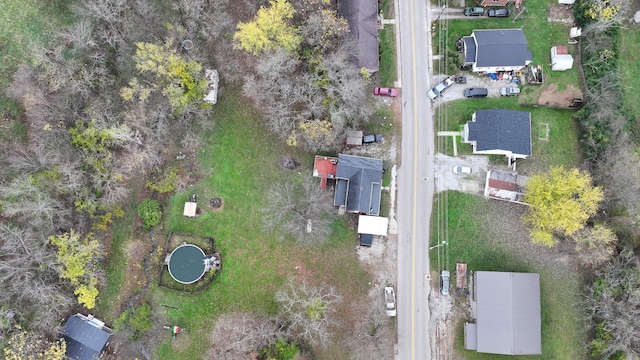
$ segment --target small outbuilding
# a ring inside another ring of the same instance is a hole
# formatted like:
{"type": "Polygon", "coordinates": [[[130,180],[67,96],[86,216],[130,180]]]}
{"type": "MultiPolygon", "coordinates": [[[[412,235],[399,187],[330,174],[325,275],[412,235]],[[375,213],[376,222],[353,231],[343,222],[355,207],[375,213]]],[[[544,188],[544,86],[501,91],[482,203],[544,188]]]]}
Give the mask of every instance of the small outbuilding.
{"type": "Polygon", "coordinates": [[[567,70],[572,68],[573,64],[573,57],[569,54],[567,46],[553,46],[551,49],[551,66],[553,71],[562,71],[567,70]]]}
{"type": "Polygon", "coordinates": [[[61,332],[66,344],[66,357],[75,360],[90,360],[97,359],[104,349],[108,344],[110,337],[114,331],[104,325],[106,324],[90,315],[86,316],[81,314],[75,314],[66,321],[61,332]]]}

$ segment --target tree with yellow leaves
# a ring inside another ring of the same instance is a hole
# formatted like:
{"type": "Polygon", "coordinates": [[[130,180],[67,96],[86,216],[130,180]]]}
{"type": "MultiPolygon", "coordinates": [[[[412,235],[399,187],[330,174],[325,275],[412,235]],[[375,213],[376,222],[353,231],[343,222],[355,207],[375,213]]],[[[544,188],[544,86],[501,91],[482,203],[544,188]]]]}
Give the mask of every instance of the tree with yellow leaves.
{"type": "Polygon", "coordinates": [[[528,213],[524,216],[524,221],[532,227],[531,234],[532,242],[551,247],[557,243],[556,235],[565,236],[570,236],[585,227],[587,220],[596,214],[599,205],[603,198],[603,192],[601,188],[593,186],[590,175],[577,169],[566,170],[562,166],[551,168],[549,173],[532,176],[527,183],[527,191],[523,200],[530,205],[528,213]]]}
{"type": "Polygon", "coordinates": [[[293,17],[295,11],[292,5],[286,0],[270,0],[269,7],[261,7],[252,21],[238,24],[237,31],[234,36],[236,43],[236,47],[256,55],[266,50],[270,50],[280,46],[289,52],[294,52],[299,46],[302,40],[299,29],[291,25],[290,21],[293,17]]]}
{"type": "MultiPolygon", "coordinates": [[[[143,73],[147,73],[153,75],[152,87],[161,91],[167,97],[173,108],[177,113],[181,113],[188,105],[200,102],[202,106],[206,106],[203,99],[208,87],[208,83],[203,74],[202,65],[194,60],[186,60],[171,49],[171,39],[162,45],[140,42],[136,44],[137,49],[134,58],[137,70],[143,73]]],[[[129,86],[121,89],[120,94],[125,101],[130,101],[136,97],[143,101],[150,95],[150,89],[140,83],[135,77],[129,82],[129,86]]]]}
{"type": "Polygon", "coordinates": [[[56,260],[61,266],[59,272],[61,277],[69,280],[75,288],[75,293],[79,303],[91,310],[95,305],[95,301],[98,295],[97,284],[97,267],[96,260],[100,250],[99,242],[91,238],[91,233],[83,238],[72,229],[71,231],[57,236],[50,236],[49,240],[57,249],[56,260]]]}
{"type": "Polygon", "coordinates": [[[66,342],[62,339],[52,342],[28,332],[21,330],[12,335],[7,342],[3,351],[5,360],[65,360],[66,342]]]}

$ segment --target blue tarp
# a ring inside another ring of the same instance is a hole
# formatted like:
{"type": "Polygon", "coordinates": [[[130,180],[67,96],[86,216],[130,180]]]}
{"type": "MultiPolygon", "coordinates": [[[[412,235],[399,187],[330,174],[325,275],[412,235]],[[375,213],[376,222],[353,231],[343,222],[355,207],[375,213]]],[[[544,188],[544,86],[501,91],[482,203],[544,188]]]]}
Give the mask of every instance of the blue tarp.
{"type": "Polygon", "coordinates": [[[490,79],[495,81],[498,80],[497,74],[495,73],[488,73],[488,75],[490,79]]]}

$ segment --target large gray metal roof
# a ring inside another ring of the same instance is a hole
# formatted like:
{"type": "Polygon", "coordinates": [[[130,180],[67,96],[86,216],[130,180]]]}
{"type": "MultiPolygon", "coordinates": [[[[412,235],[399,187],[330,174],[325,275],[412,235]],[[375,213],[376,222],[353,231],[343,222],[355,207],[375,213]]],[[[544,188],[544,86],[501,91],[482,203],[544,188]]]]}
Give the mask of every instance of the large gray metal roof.
{"type": "Polygon", "coordinates": [[[541,354],[541,322],[540,299],[540,283],[539,274],[529,273],[495,272],[479,271],[475,273],[476,282],[477,320],[477,351],[485,353],[520,355],[541,354]]]}
{"type": "Polygon", "coordinates": [[[531,50],[529,50],[526,38],[522,29],[488,29],[484,30],[474,30],[472,34],[476,41],[477,46],[476,67],[524,66],[533,59],[531,50]]]}
{"type": "Polygon", "coordinates": [[[383,160],[377,159],[340,154],[339,153],[336,174],[337,183],[334,203],[336,206],[341,205],[345,205],[347,211],[375,215],[379,215],[383,166],[383,160]]]}
{"type": "Polygon", "coordinates": [[[510,151],[514,154],[529,156],[532,154],[531,131],[531,113],[525,112],[502,109],[490,109],[486,110],[478,110],[475,114],[475,121],[470,121],[467,123],[468,129],[468,135],[466,141],[476,141],[475,151],[480,151],[501,150],[510,151]]]}

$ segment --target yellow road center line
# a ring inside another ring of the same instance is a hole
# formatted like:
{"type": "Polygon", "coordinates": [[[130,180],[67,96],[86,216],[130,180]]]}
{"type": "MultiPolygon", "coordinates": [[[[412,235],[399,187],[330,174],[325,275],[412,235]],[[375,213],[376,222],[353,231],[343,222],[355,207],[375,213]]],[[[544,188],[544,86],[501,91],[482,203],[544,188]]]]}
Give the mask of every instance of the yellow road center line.
{"type": "Polygon", "coordinates": [[[418,118],[417,107],[418,101],[416,79],[416,63],[414,13],[413,1],[410,0],[411,32],[411,43],[413,75],[413,86],[414,110],[413,114],[414,118],[414,145],[413,192],[412,196],[413,202],[412,232],[411,241],[412,241],[411,294],[411,360],[415,359],[415,318],[416,314],[415,307],[415,271],[416,257],[415,253],[416,243],[416,213],[417,205],[416,194],[417,190],[418,150],[418,118]]]}

